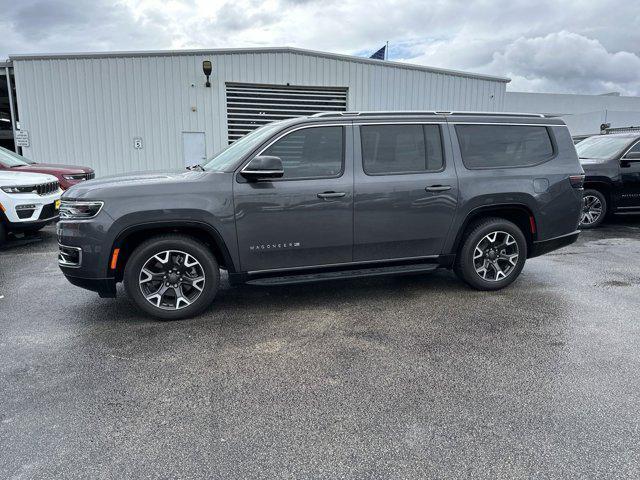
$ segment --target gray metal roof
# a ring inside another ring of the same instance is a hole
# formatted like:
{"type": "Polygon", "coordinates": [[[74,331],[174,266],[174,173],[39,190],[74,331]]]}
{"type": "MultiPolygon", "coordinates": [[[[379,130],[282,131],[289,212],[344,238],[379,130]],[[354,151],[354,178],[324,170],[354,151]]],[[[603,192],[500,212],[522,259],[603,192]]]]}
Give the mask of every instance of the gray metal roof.
{"type": "Polygon", "coordinates": [[[497,76],[424,66],[413,64],[384,60],[379,60],[342,54],[337,54],[291,47],[267,47],[263,48],[208,49],[168,50],[144,51],[124,51],[102,52],[69,53],[31,54],[16,54],[8,56],[10,61],[22,61],[50,59],[96,58],[121,57],[171,56],[188,55],[201,55],[248,54],[271,53],[287,53],[321,57],[346,61],[379,65],[385,67],[390,67],[416,70],[449,75],[508,83],[512,79],[505,77],[497,76]]]}

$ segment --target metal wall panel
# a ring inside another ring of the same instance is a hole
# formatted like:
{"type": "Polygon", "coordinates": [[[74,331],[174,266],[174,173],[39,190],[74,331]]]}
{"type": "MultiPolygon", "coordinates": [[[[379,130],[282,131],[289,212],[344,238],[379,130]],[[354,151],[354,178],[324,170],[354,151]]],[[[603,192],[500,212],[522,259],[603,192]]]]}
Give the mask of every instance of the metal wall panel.
{"type": "Polygon", "coordinates": [[[21,127],[29,132],[32,146],[24,149],[24,155],[36,161],[93,166],[99,176],[138,170],[182,168],[182,131],[205,131],[207,155],[212,155],[227,145],[225,83],[248,83],[277,85],[338,87],[348,89],[348,110],[456,110],[499,111],[503,110],[506,82],[500,80],[406,66],[392,62],[360,61],[347,57],[288,51],[247,52],[165,52],[161,54],[121,54],[36,57],[17,57],[13,59],[21,127]],[[202,66],[203,59],[213,61],[212,87],[206,89],[202,66]],[[135,137],[143,138],[143,148],[134,148],[135,137]]]}

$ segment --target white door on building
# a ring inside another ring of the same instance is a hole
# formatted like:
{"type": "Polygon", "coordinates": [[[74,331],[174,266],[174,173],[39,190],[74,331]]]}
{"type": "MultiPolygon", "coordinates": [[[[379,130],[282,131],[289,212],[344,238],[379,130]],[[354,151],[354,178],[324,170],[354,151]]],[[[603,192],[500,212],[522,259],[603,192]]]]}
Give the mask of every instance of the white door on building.
{"type": "Polygon", "coordinates": [[[206,155],[205,132],[182,132],[183,146],[183,155],[185,167],[201,164],[203,164],[206,159],[206,155]]]}

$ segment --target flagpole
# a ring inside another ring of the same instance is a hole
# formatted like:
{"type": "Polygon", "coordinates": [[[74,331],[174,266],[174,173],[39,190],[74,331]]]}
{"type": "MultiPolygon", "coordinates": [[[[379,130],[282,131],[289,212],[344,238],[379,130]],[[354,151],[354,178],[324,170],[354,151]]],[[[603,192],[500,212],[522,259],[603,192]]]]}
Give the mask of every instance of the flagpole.
{"type": "Polygon", "coordinates": [[[389,43],[387,40],[386,44],[385,53],[385,60],[389,59],[388,58],[388,53],[389,43]]]}

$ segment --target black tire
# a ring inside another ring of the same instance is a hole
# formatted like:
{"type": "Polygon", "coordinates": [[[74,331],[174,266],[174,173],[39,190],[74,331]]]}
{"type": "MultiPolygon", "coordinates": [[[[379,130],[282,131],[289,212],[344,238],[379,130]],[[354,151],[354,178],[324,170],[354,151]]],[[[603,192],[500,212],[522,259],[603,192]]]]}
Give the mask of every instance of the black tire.
{"type": "Polygon", "coordinates": [[[525,236],[518,226],[507,220],[500,218],[485,218],[469,226],[466,230],[454,264],[454,270],[457,276],[473,288],[480,290],[497,290],[507,287],[518,277],[524,266],[527,255],[527,242],[525,236]],[[485,260],[491,263],[497,251],[497,269],[504,270],[503,274],[507,272],[503,278],[496,279],[491,277],[499,277],[498,271],[492,266],[485,267],[485,274],[487,278],[482,278],[481,274],[476,271],[476,262],[483,262],[480,268],[486,265],[485,260]],[[483,256],[476,260],[474,256],[477,246],[487,246],[487,250],[482,249],[487,255],[492,254],[491,258],[483,256]],[[494,233],[498,232],[495,244],[490,243],[486,238],[494,233]],[[516,241],[501,249],[502,243],[508,241],[509,236],[516,241]],[[503,259],[502,256],[510,256],[510,260],[503,259]],[[517,246],[517,258],[513,255],[517,246]],[[511,260],[515,261],[515,265],[511,265],[511,260]]]}
{"type": "Polygon", "coordinates": [[[198,314],[208,307],[214,299],[219,286],[220,278],[219,266],[212,252],[202,243],[189,236],[173,234],[154,237],[144,242],[136,248],[127,261],[124,273],[124,283],[127,294],[140,310],[162,320],[176,320],[192,317],[198,314]],[[141,281],[142,270],[144,266],[155,265],[160,270],[170,268],[159,262],[153,262],[153,257],[160,254],[161,258],[167,258],[167,265],[174,265],[176,269],[183,271],[169,278],[160,273],[155,274],[158,279],[143,285],[141,281]],[[181,284],[175,276],[188,277],[188,268],[184,266],[185,256],[180,254],[187,254],[198,263],[194,268],[199,269],[192,276],[204,277],[203,287],[199,292],[193,289],[186,281],[181,284]],[[167,284],[167,292],[154,299],[160,305],[154,305],[145,296],[143,289],[155,290],[155,286],[159,282],[158,292],[167,284]],[[187,294],[182,297],[184,283],[186,289],[194,295],[192,303],[185,306],[180,306],[178,295],[188,301],[187,294]],[[179,290],[175,289],[164,282],[173,278],[177,283],[179,290]],[[181,256],[183,264],[181,269],[179,263],[181,256]],[[169,308],[173,298],[174,308],[169,308]],[[174,254],[165,254],[174,250],[174,254]]]}
{"type": "Polygon", "coordinates": [[[608,205],[606,197],[602,192],[594,189],[585,189],[583,193],[583,209],[579,225],[581,229],[591,229],[599,227],[605,219],[608,214],[608,205]],[[598,202],[600,206],[600,212],[596,219],[593,214],[598,211],[597,210],[598,202]]]}

